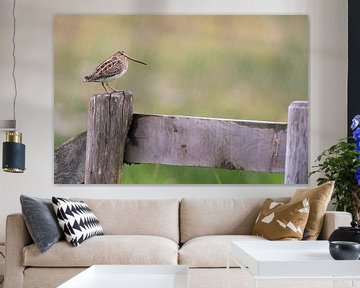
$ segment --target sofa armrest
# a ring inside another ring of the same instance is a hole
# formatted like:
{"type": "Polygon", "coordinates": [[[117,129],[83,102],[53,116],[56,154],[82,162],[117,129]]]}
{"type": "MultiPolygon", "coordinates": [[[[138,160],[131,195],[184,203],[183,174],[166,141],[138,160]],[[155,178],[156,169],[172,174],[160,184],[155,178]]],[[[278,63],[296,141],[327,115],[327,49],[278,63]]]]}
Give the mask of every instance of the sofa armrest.
{"type": "Polygon", "coordinates": [[[5,267],[5,275],[4,288],[23,288],[23,275],[25,268],[23,265],[23,248],[33,242],[31,237],[26,227],[24,219],[22,214],[9,214],[6,220],[6,241],[5,252],[6,256],[5,267]]]}
{"type": "Polygon", "coordinates": [[[352,216],[351,214],[347,212],[337,211],[326,211],[324,218],[324,220],[322,230],[320,234],[319,239],[323,240],[327,240],[330,236],[332,232],[340,226],[349,226],[351,221],[352,221],[352,216]]]}

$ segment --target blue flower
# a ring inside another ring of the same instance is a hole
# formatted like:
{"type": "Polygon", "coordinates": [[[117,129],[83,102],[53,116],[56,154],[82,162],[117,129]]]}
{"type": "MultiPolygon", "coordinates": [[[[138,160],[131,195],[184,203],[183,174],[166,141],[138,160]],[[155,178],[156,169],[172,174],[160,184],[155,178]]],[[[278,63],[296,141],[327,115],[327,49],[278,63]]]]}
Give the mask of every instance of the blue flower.
{"type": "Polygon", "coordinates": [[[352,120],[352,122],[351,129],[354,130],[357,128],[360,123],[360,115],[356,115],[352,120]]]}
{"type": "MultiPolygon", "coordinates": [[[[360,115],[356,115],[352,120],[352,123],[351,128],[353,131],[353,138],[354,138],[356,142],[355,149],[358,152],[360,152],[360,115]]],[[[355,178],[359,186],[360,186],[360,168],[359,166],[357,170],[355,173],[355,178]]],[[[358,155],[357,156],[358,160],[360,160],[360,154],[358,155]]]]}
{"type": "Polygon", "coordinates": [[[355,174],[355,178],[357,181],[359,186],[360,184],[360,167],[359,167],[355,174]]]}
{"type": "Polygon", "coordinates": [[[356,142],[359,142],[360,140],[360,128],[355,128],[357,129],[353,131],[353,136],[356,142]]]}

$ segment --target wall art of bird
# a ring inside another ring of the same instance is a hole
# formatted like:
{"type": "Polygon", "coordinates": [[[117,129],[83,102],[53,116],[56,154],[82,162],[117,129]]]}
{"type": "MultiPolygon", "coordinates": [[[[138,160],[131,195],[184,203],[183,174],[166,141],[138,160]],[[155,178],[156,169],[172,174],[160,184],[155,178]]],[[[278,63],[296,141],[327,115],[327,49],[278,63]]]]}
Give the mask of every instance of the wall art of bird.
{"type": "Polygon", "coordinates": [[[110,57],[96,67],[93,73],[89,75],[84,77],[84,82],[100,82],[107,93],[109,93],[106,88],[105,84],[114,92],[119,92],[119,91],[110,86],[108,82],[119,78],[123,76],[128,70],[129,60],[145,65],[147,65],[146,63],[135,59],[130,57],[123,51],[118,51],[110,57]]]}

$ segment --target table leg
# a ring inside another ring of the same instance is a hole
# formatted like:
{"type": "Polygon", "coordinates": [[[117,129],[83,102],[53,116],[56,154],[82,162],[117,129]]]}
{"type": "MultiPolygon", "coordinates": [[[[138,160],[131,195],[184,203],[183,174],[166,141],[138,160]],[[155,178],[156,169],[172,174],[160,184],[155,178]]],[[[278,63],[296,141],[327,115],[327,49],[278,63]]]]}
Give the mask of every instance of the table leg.
{"type": "Polygon", "coordinates": [[[253,288],[258,288],[259,286],[258,279],[254,278],[253,279],[253,288]]]}
{"type": "Polygon", "coordinates": [[[350,287],[355,288],[360,288],[360,279],[352,279],[352,284],[351,282],[352,286],[350,287]]]}
{"type": "Polygon", "coordinates": [[[331,282],[333,283],[333,288],[355,288],[360,286],[356,286],[356,280],[351,279],[335,279],[331,282]]]}
{"type": "Polygon", "coordinates": [[[230,254],[230,252],[228,251],[226,259],[226,263],[227,275],[227,282],[226,287],[229,288],[230,288],[230,263],[229,265],[230,259],[229,260],[230,254]]]}

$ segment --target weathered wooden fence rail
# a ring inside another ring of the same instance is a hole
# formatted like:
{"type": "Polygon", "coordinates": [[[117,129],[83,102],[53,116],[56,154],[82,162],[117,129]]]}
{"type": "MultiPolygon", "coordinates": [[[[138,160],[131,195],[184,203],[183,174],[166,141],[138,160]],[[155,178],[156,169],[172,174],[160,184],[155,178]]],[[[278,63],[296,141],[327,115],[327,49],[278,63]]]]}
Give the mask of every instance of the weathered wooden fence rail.
{"type": "Polygon", "coordinates": [[[307,102],[293,102],[289,107],[288,123],[223,119],[160,115],[132,114],[132,95],[128,91],[124,93],[103,94],[95,95],[89,99],[88,133],[82,132],[61,146],[55,149],[55,184],[96,183],[108,184],[119,183],[121,176],[121,168],[123,163],[147,163],[205,167],[215,167],[229,169],[269,172],[285,172],[285,184],[307,183],[308,160],[307,147],[307,125],[308,117],[307,102]]]}

